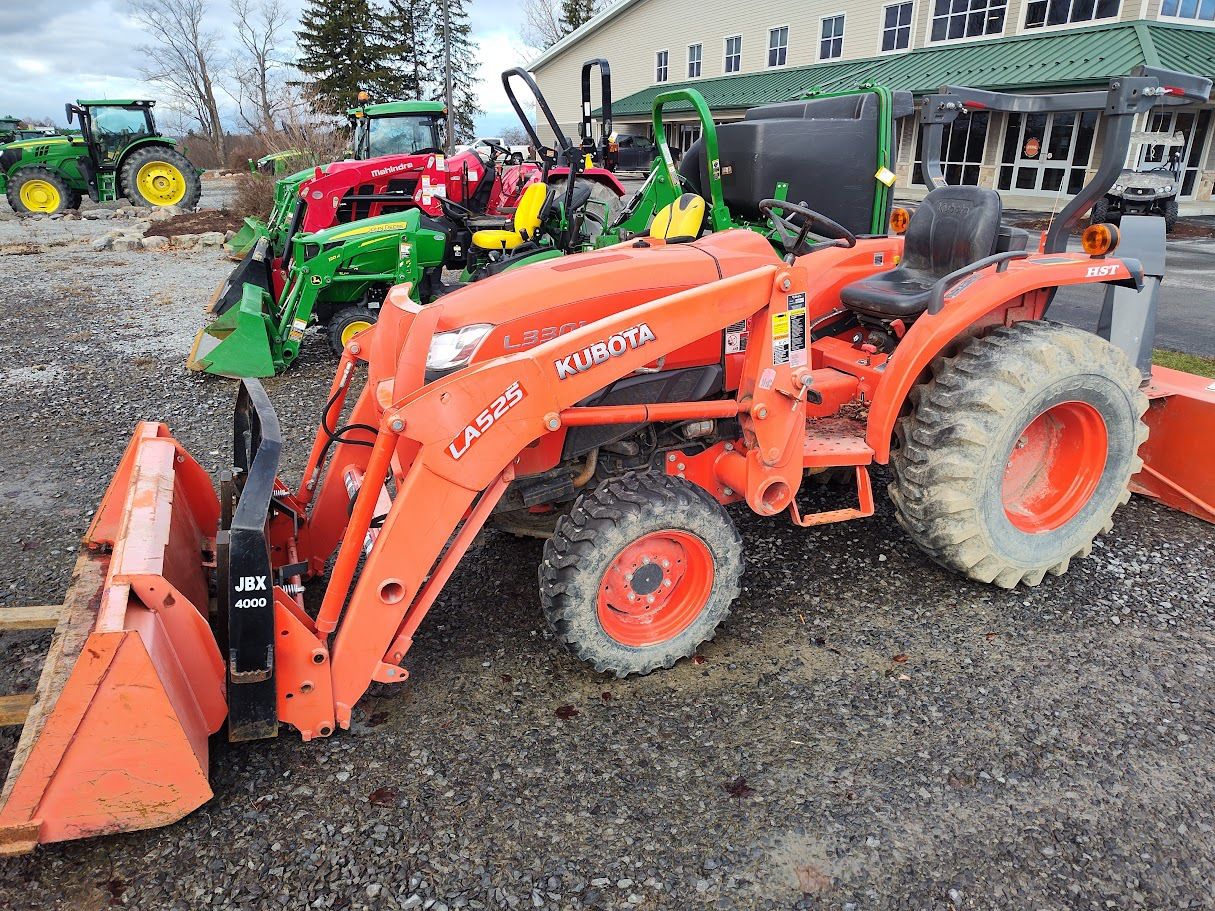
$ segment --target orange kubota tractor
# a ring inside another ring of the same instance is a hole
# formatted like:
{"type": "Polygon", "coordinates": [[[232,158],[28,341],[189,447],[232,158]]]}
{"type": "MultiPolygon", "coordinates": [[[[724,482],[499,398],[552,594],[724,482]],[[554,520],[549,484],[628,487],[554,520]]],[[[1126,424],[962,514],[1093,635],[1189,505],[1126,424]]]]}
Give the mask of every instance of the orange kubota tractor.
{"type": "MultiPolygon", "coordinates": [[[[345,350],[299,487],[277,478],[282,430],[261,385],[246,379],[236,402],[234,470],[216,488],[162,424],[139,425],[92,524],[0,805],[0,850],[17,853],[47,842],[168,824],[208,800],[207,739],[226,723],[230,740],[272,737],[287,723],[309,741],[347,726],[369,685],[407,680],[404,661],[423,620],[477,533],[492,515],[558,514],[539,569],[539,601],[558,636],[597,669],[623,676],[670,665],[710,637],[738,595],[744,553],[724,503],[809,526],[871,515],[870,467],[889,464],[900,523],[933,560],[972,578],[1010,587],[1067,571],[1135,488],[1214,522],[1215,475],[1200,457],[1215,437],[1215,394],[1200,379],[1148,367],[1152,318],[1163,267],[1163,225],[1146,217],[1086,230],[1083,251],[1067,252],[1067,235],[1120,169],[1135,116],[1152,107],[1208,98],[1210,80],[1142,68],[1100,92],[1019,97],[948,88],[922,102],[931,156],[939,125],[970,110],[1102,110],[1106,116],[1104,164],[1034,251],[1024,233],[1002,227],[999,196],[975,187],[934,188],[901,236],[869,236],[806,203],[748,198],[752,178],[731,167],[726,202],[766,212],[782,250],[751,229],[700,236],[703,205],[686,197],[658,216],[649,235],[594,252],[549,261],[460,289],[423,309],[402,286],[391,291],[378,322],[345,350]],[[1055,288],[1086,283],[1106,288],[1100,336],[1046,320],[1055,288]],[[837,468],[855,477],[855,504],[807,515],[796,497],[808,474],[837,468]],[[328,574],[318,607],[305,611],[305,585],[328,574]],[[348,412],[344,404],[362,367],[366,380],[348,412]]],[[[721,129],[722,161],[761,161],[787,113],[802,137],[815,104],[830,104],[822,135],[875,107],[820,98],[721,129]]],[[[873,193],[853,143],[811,142],[797,183],[832,199],[842,184],[873,193]]]]}

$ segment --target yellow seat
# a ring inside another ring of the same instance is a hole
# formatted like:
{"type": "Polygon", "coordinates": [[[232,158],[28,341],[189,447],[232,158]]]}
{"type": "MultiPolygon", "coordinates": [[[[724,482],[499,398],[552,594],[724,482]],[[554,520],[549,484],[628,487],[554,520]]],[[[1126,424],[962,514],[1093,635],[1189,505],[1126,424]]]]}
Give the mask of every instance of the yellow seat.
{"type": "Polygon", "coordinates": [[[703,224],[706,205],[705,200],[697,194],[685,193],[678,199],[660,210],[655,216],[650,228],[650,238],[671,243],[691,242],[700,235],[703,224]]]}
{"type": "Polygon", "coordinates": [[[515,211],[512,222],[513,230],[484,230],[476,231],[471,238],[474,246],[481,249],[507,251],[512,250],[529,240],[534,240],[542,221],[550,189],[543,183],[534,183],[525,190],[515,211]]]}

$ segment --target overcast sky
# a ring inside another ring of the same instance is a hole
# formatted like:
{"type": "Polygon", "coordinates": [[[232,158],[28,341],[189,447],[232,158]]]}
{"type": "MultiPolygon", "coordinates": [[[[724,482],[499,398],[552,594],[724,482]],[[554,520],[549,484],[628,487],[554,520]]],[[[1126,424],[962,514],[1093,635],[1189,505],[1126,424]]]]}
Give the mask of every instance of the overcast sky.
{"type": "MultiPolygon", "coordinates": [[[[0,115],[54,119],[55,124],[64,125],[64,103],[78,98],[115,97],[161,98],[164,92],[140,80],[138,47],[145,39],[139,27],[126,16],[126,0],[0,0],[0,61],[6,61],[0,81],[0,115]]],[[[489,136],[517,121],[501,88],[500,74],[506,67],[527,62],[528,53],[519,38],[520,24],[519,0],[472,0],[473,32],[480,45],[481,75],[481,106],[486,112],[478,123],[478,133],[489,136]]],[[[227,0],[209,0],[214,30],[228,46],[235,44],[227,0]]],[[[285,0],[297,13],[304,0],[285,0]]]]}

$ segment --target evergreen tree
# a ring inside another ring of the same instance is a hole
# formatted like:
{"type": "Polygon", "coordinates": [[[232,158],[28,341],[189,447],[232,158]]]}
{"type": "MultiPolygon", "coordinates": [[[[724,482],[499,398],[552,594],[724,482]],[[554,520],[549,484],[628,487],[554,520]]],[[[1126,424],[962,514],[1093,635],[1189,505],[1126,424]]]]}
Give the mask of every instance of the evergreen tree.
{"type": "Polygon", "coordinates": [[[308,0],[301,16],[297,37],[300,49],[299,69],[313,80],[308,85],[315,95],[314,106],[321,112],[338,114],[356,105],[358,92],[365,89],[375,98],[386,99],[394,96],[399,75],[386,63],[388,54],[382,40],[371,27],[376,20],[369,0],[308,0]]]}
{"type": "Polygon", "coordinates": [[[562,0],[561,5],[562,9],[560,22],[564,34],[568,34],[580,27],[595,15],[597,3],[593,0],[562,0]]]}
{"type": "Polygon", "coordinates": [[[434,0],[388,0],[382,18],[385,28],[384,44],[387,64],[394,73],[396,87],[395,98],[416,99],[433,98],[435,81],[442,82],[441,58],[442,52],[441,9],[436,13],[434,0]]]}
{"type": "Polygon", "coordinates": [[[443,33],[443,3],[448,2],[450,12],[451,62],[453,88],[451,106],[454,113],[454,137],[450,138],[451,145],[474,139],[476,117],[483,112],[477,103],[478,45],[472,37],[468,8],[469,0],[432,0],[431,11],[438,39],[436,53],[436,82],[431,98],[445,101],[443,33]]]}

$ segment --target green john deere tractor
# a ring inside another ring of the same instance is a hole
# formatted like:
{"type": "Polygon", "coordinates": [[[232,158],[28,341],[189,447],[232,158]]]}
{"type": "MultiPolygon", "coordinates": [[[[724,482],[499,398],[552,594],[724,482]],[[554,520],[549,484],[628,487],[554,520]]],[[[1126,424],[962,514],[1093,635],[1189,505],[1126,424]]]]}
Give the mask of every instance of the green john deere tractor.
{"type": "MultiPolygon", "coordinates": [[[[424,304],[469,283],[557,256],[609,246],[650,232],[660,211],[692,200],[696,224],[692,234],[746,227],[777,240],[757,214],[756,201],[769,196],[778,201],[795,200],[829,178],[804,151],[812,140],[856,149],[854,154],[872,163],[874,186],[867,194],[845,186],[828,194],[844,222],[858,233],[882,233],[889,215],[896,155],[894,121],[914,113],[909,94],[869,85],[856,90],[814,94],[798,100],[754,109],[743,122],[717,127],[701,94],[683,88],[659,94],[653,101],[653,123],[660,151],[647,180],[622,210],[603,223],[588,204],[574,155],[575,180],[558,192],[538,184],[528,192],[548,194],[524,243],[500,252],[477,248],[457,206],[444,199],[444,219],[433,219],[417,209],[290,235],[284,260],[288,278],[281,291],[236,273],[216,294],[225,301],[214,319],[199,332],[187,362],[189,368],[225,376],[270,377],[295,361],[308,325],[322,325],[332,349],[338,353],[356,333],[376,322],[385,293],[391,286],[409,282],[414,298],[424,304]],[[690,108],[700,119],[702,136],[676,169],[665,135],[662,111],[671,107],[690,108]],[[444,270],[462,269],[458,282],[444,282],[444,270]],[[745,170],[734,163],[746,161],[755,165],[745,170]]],[[[269,238],[262,237],[251,257],[260,262],[274,255],[269,238]]]]}
{"type": "Polygon", "coordinates": [[[51,214],[78,207],[85,192],[97,202],[112,201],[124,196],[136,205],[196,207],[201,193],[200,174],[170,140],[158,132],[152,113],[153,100],[94,100],[65,105],[69,126],[74,118],[79,119],[80,133],[22,140],[0,147],[0,185],[14,211],[23,214],[51,214]]]}

